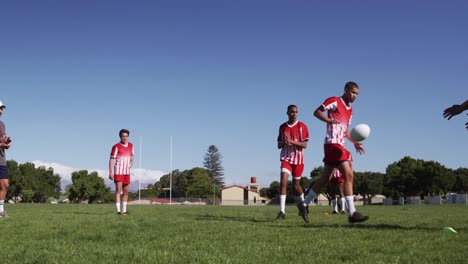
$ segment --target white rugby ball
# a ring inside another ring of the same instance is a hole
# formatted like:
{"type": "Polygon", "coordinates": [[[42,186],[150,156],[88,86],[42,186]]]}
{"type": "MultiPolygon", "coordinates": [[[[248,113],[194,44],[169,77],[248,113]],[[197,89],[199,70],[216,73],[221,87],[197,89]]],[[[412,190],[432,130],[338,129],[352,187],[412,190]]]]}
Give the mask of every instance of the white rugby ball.
{"type": "Polygon", "coordinates": [[[369,136],[371,131],[369,126],[366,124],[358,124],[351,130],[350,135],[353,140],[359,142],[364,140],[369,136]]]}

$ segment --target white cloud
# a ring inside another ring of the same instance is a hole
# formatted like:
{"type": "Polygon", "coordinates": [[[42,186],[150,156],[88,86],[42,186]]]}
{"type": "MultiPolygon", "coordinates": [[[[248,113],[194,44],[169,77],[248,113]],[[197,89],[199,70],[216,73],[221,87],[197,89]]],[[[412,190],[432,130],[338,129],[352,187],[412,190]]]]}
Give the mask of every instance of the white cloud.
{"type": "MultiPolygon", "coordinates": [[[[97,172],[99,176],[106,180],[108,179],[108,170],[97,169],[79,168],[75,168],[65,165],[59,163],[39,161],[37,160],[31,162],[37,167],[43,166],[47,168],[52,167],[55,174],[58,174],[61,178],[62,190],[65,185],[71,184],[71,174],[76,171],[85,170],[89,172],[97,172]]],[[[148,184],[153,184],[159,180],[161,176],[167,173],[157,170],[152,170],[136,168],[131,170],[132,183],[137,182],[141,179],[142,188],[148,184]]],[[[110,184],[111,186],[114,184],[110,184]]]]}

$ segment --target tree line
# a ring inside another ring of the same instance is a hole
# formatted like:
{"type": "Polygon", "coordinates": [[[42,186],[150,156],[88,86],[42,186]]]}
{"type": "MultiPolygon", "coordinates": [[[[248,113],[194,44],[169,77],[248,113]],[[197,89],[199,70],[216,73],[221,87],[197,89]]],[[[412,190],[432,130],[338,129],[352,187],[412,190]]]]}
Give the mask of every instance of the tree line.
{"type": "MultiPolygon", "coordinates": [[[[31,162],[20,164],[13,160],[9,160],[7,163],[10,179],[10,186],[7,193],[7,200],[12,200],[16,202],[28,202],[39,203],[48,202],[52,199],[58,199],[62,196],[66,196],[69,202],[106,203],[112,202],[114,198],[109,187],[106,186],[104,179],[99,176],[97,172],[90,172],[83,170],[72,172],[71,177],[72,183],[66,186],[65,193],[61,193],[61,177],[57,174],[55,174],[53,168],[47,168],[43,166],[37,167],[31,162]]],[[[222,156],[218,149],[215,145],[210,145],[205,155],[203,164],[205,168],[195,168],[183,171],[175,170],[168,174],[162,176],[158,181],[153,184],[148,185],[146,189],[141,192],[141,197],[163,197],[167,194],[166,190],[170,187],[170,181],[172,178],[172,193],[174,197],[199,198],[205,198],[220,197],[220,188],[224,188],[224,176],[222,164],[222,156]]],[[[138,193],[130,193],[130,199],[137,199],[138,193]]]]}
{"type": "MultiPolygon", "coordinates": [[[[414,196],[443,195],[450,193],[468,193],[468,168],[450,169],[435,161],[427,161],[407,156],[387,166],[385,173],[367,171],[354,173],[354,193],[362,196],[366,202],[370,202],[371,198],[378,194],[393,198],[414,196]]],[[[65,193],[61,193],[60,183],[61,177],[53,172],[53,168],[37,167],[31,162],[20,164],[10,159],[7,163],[10,177],[10,187],[7,194],[7,199],[19,202],[48,202],[50,198],[58,198],[64,195],[72,202],[104,203],[113,202],[113,197],[110,188],[106,186],[104,180],[97,173],[84,170],[73,172],[71,176],[72,183],[66,187],[65,193]]],[[[220,198],[221,190],[224,186],[220,152],[216,148],[216,166],[206,166],[214,160],[206,159],[214,149],[210,147],[205,156],[204,168],[198,167],[181,171],[177,169],[163,176],[153,184],[149,184],[146,189],[141,190],[141,197],[168,197],[168,190],[171,186],[172,177],[172,196],[187,198],[220,198]],[[218,168],[214,172],[209,168],[218,168]]],[[[323,170],[322,166],[312,169],[309,177],[302,177],[301,184],[306,190],[319,178],[323,170]]],[[[280,185],[278,181],[273,181],[268,188],[261,188],[260,194],[271,199],[279,197],[280,185]]],[[[288,198],[290,203],[294,199],[292,183],[288,187],[288,198]]],[[[330,185],[321,190],[325,196],[330,199],[330,185]]],[[[130,199],[138,198],[138,193],[131,193],[130,199]]]]}
{"type": "MultiPolygon", "coordinates": [[[[362,196],[365,203],[370,203],[372,198],[379,194],[388,197],[396,198],[400,197],[442,195],[449,193],[468,193],[468,168],[450,169],[439,163],[434,161],[427,161],[420,159],[415,159],[408,156],[387,166],[385,173],[373,172],[368,171],[364,172],[354,172],[354,183],[353,188],[354,193],[362,196]]],[[[323,170],[322,166],[312,169],[310,175],[310,179],[305,177],[301,178],[301,184],[304,189],[308,189],[320,176],[323,170]]],[[[273,181],[268,188],[261,189],[261,195],[272,199],[279,197],[280,185],[279,181],[273,181]]],[[[287,192],[288,202],[293,202],[294,194],[292,183],[289,182],[287,192]]],[[[327,186],[323,188],[322,193],[330,200],[330,195],[332,186],[327,186]]]]}

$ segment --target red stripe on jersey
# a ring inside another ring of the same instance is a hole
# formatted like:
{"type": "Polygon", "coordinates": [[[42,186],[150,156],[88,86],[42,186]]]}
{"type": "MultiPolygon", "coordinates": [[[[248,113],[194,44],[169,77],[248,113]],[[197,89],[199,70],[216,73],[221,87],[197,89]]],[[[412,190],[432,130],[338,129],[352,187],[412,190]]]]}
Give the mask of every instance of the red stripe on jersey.
{"type": "MultiPolygon", "coordinates": [[[[290,125],[286,122],[281,125],[279,129],[279,134],[277,140],[279,142],[284,142],[285,134],[288,134],[290,139],[294,141],[299,141],[301,142],[309,140],[309,135],[307,127],[304,123],[298,121],[294,124],[290,125]]],[[[296,165],[300,164],[304,164],[303,148],[293,145],[289,146],[284,146],[281,151],[280,156],[280,160],[290,162],[288,163],[296,165]]]]}

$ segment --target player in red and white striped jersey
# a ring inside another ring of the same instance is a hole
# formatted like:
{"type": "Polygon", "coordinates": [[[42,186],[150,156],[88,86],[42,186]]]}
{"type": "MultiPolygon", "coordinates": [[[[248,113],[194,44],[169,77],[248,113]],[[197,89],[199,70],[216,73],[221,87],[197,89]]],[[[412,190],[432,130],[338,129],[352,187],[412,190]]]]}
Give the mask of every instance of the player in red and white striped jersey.
{"type": "Polygon", "coordinates": [[[127,129],[123,129],[119,131],[120,142],[116,144],[112,147],[109,163],[109,178],[115,182],[116,189],[115,194],[115,202],[118,214],[127,215],[127,208],[128,195],[130,183],[130,170],[133,164],[134,159],[134,155],[133,144],[127,141],[130,133],[127,129]],[[122,211],[121,213],[120,206],[120,201],[122,201],[122,211]],[[123,195],[121,195],[123,189],[123,195]]]}
{"type": "Polygon", "coordinates": [[[309,138],[308,128],[305,124],[297,120],[298,112],[297,106],[293,105],[289,105],[287,109],[288,121],[282,124],[279,129],[279,134],[277,140],[277,147],[282,150],[280,155],[281,165],[280,198],[280,211],[276,219],[285,219],[285,210],[287,186],[289,175],[292,175],[295,191],[302,201],[304,200],[303,190],[300,184],[300,181],[304,167],[304,156],[303,151],[307,146],[307,142],[309,138]]]}
{"type": "Polygon", "coordinates": [[[345,84],[343,96],[339,97],[330,97],[314,111],[314,116],[327,124],[327,128],[324,147],[325,156],[323,160],[324,164],[324,170],[322,176],[314,184],[305,199],[304,203],[298,204],[299,212],[303,216],[304,221],[308,222],[307,209],[308,204],[314,199],[322,188],[329,180],[335,168],[339,169],[342,174],[345,181],[344,188],[345,198],[349,213],[348,220],[350,223],[367,221],[368,216],[364,216],[357,212],[354,205],[353,184],[353,178],[354,176],[351,163],[352,158],[351,154],[345,147],[345,137],[354,144],[357,153],[361,154],[365,151],[361,144],[351,139],[348,127],[352,118],[352,110],[351,103],[353,103],[359,94],[359,86],[353,82],[349,82],[345,84]],[[327,116],[323,113],[327,111],[327,116]]]}
{"type": "Polygon", "coordinates": [[[340,212],[345,215],[345,208],[344,183],[344,179],[342,176],[341,172],[337,169],[335,168],[328,183],[331,197],[332,214],[338,214],[336,213],[340,212]],[[337,193],[339,196],[340,201],[339,199],[338,201],[336,197],[337,193]]]}

